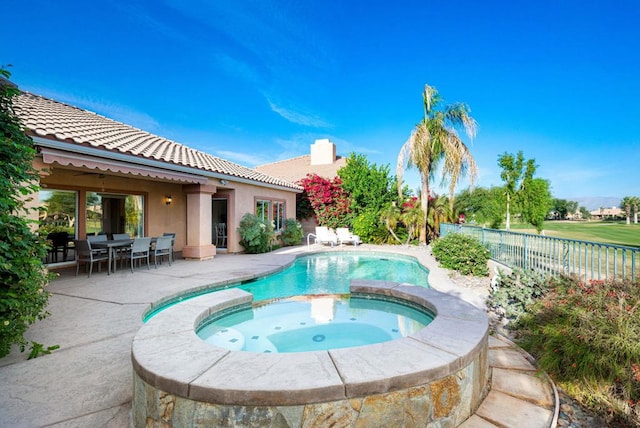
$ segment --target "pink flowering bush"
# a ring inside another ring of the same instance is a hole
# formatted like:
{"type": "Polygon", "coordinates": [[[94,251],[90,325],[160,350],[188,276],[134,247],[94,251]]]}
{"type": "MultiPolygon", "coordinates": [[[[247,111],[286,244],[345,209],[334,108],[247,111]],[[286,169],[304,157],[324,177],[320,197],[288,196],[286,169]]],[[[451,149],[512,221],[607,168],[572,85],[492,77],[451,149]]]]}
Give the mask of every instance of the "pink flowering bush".
{"type": "Polygon", "coordinates": [[[584,282],[575,278],[564,277],[553,279],[545,296],[534,304],[518,324],[519,343],[536,358],[542,368],[563,388],[582,403],[596,411],[613,426],[640,426],[640,283],[628,280],[622,281],[592,281],[584,282]]]}
{"type": "Polygon", "coordinates": [[[309,174],[298,183],[304,188],[304,194],[311,208],[305,206],[305,198],[299,203],[298,216],[300,218],[310,217],[313,212],[318,224],[332,228],[340,227],[349,225],[351,218],[350,203],[351,205],[350,197],[342,188],[342,182],[339,176],[331,180],[326,179],[315,174],[309,174]]]}

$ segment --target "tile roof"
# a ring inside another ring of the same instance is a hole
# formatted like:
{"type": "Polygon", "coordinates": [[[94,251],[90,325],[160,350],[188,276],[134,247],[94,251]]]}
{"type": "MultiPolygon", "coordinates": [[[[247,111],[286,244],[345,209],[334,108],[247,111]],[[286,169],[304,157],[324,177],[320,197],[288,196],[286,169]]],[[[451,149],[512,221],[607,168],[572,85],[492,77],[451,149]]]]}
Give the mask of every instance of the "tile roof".
{"type": "MultiPolygon", "coordinates": [[[[116,121],[92,112],[27,92],[23,92],[14,98],[13,105],[16,112],[29,134],[68,143],[72,145],[80,145],[153,160],[254,181],[299,190],[298,186],[293,183],[191,148],[173,141],[116,121]]],[[[167,165],[168,170],[172,167],[167,165]]]]}
{"type": "Polygon", "coordinates": [[[330,164],[311,165],[311,155],[301,156],[255,167],[256,170],[268,175],[271,175],[295,183],[310,173],[314,173],[324,178],[331,179],[337,176],[337,171],[346,165],[347,158],[339,156],[336,157],[336,161],[330,164]]]}

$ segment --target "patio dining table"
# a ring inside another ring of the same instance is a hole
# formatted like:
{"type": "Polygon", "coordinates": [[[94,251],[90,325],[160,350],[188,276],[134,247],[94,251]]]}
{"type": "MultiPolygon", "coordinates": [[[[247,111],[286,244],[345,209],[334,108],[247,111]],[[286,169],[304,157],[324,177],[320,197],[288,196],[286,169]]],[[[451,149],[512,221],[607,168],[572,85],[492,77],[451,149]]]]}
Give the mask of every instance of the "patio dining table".
{"type": "Polygon", "coordinates": [[[131,247],[133,243],[133,239],[120,239],[116,240],[96,241],[91,243],[91,248],[106,249],[108,253],[108,269],[107,274],[109,275],[111,273],[112,265],[113,263],[113,272],[115,273],[116,269],[115,262],[115,254],[118,249],[127,248],[131,247]]]}

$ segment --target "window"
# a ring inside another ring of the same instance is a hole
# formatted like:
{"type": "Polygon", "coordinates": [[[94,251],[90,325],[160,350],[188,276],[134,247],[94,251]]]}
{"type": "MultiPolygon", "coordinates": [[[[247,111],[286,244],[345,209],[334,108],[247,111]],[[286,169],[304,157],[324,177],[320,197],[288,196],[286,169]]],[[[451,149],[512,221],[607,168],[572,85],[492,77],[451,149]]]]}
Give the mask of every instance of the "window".
{"type": "Polygon", "coordinates": [[[64,190],[40,190],[39,194],[40,206],[40,231],[47,233],[53,231],[64,231],[68,232],[70,236],[75,237],[75,232],[76,222],[77,192],[64,190]]]}
{"type": "Polygon", "coordinates": [[[257,200],[256,205],[256,215],[260,218],[265,222],[270,220],[270,209],[271,201],[265,200],[257,200]]]}
{"type": "Polygon", "coordinates": [[[273,209],[272,218],[274,225],[274,230],[278,231],[284,228],[285,216],[285,202],[275,201],[273,203],[273,209]]]}
{"type": "Polygon", "coordinates": [[[270,221],[272,224],[276,232],[284,228],[284,224],[286,217],[285,201],[277,201],[258,199],[256,202],[256,215],[264,221],[270,221]]]}
{"type": "Polygon", "coordinates": [[[48,189],[46,190],[40,190],[39,195],[40,206],[39,207],[39,234],[47,239],[50,243],[51,247],[47,256],[45,263],[56,263],[69,261],[74,259],[70,242],[77,236],[77,206],[78,194],[74,191],[48,189]]]}
{"type": "Polygon", "coordinates": [[[144,231],[143,227],[144,223],[143,211],[144,201],[143,196],[139,195],[128,195],[87,192],[86,197],[86,228],[87,234],[102,233],[112,234],[115,233],[127,233],[133,237],[139,237],[144,236],[144,231]]]}

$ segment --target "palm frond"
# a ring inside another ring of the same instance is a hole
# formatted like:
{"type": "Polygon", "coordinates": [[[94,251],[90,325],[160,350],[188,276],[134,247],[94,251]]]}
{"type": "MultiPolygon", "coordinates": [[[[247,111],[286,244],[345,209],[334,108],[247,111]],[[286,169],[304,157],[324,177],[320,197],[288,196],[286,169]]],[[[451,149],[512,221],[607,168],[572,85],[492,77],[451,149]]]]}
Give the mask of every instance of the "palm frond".
{"type": "Polygon", "coordinates": [[[465,131],[466,135],[471,139],[475,138],[477,131],[478,123],[470,115],[470,108],[465,104],[461,103],[457,103],[446,107],[444,114],[445,121],[447,126],[454,129],[462,127],[465,131]]]}

